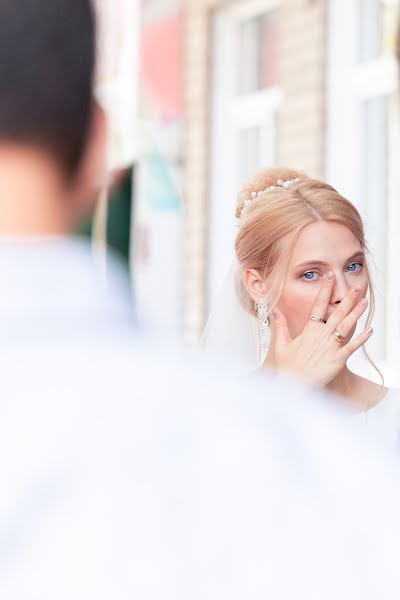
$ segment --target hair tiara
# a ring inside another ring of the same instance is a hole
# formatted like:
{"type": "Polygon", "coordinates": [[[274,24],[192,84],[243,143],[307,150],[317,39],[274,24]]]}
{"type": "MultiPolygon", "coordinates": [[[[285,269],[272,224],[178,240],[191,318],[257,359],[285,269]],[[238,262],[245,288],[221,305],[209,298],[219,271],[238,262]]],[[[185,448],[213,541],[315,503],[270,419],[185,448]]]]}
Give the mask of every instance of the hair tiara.
{"type": "MultiPolygon", "coordinates": [[[[292,185],[301,181],[301,178],[296,178],[284,181],[280,179],[277,181],[276,185],[272,185],[258,192],[251,192],[251,200],[244,200],[243,207],[241,213],[242,214],[244,210],[248,208],[251,204],[258,196],[262,194],[273,190],[279,187],[288,189],[292,185]]],[[[236,219],[236,224],[239,228],[241,220],[241,217],[236,219]]]]}

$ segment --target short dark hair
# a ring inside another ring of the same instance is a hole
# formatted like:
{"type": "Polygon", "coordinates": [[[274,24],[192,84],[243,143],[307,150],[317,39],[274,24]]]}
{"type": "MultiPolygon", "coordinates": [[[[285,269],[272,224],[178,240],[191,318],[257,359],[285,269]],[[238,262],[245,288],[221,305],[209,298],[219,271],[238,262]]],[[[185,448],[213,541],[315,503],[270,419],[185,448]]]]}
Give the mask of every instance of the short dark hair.
{"type": "Polygon", "coordinates": [[[0,142],[4,140],[39,146],[51,154],[69,176],[73,175],[81,160],[90,124],[95,57],[95,22],[93,10],[90,0],[0,0],[0,142]]]}

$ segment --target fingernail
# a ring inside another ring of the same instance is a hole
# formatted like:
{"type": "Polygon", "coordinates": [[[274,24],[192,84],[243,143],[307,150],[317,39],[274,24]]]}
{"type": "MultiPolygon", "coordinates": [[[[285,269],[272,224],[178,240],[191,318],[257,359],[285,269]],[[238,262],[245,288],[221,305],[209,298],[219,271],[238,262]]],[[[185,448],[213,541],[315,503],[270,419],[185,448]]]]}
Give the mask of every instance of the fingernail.
{"type": "Polygon", "coordinates": [[[335,275],[331,272],[330,271],[327,275],[327,279],[330,280],[332,280],[334,276],[335,275]]]}
{"type": "Polygon", "coordinates": [[[360,305],[362,307],[366,307],[368,304],[368,300],[364,298],[365,299],[361,300],[360,305]]]}
{"type": "Polygon", "coordinates": [[[372,327],[368,329],[367,334],[370,335],[373,333],[373,328],[372,327]]]}
{"type": "Polygon", "coordinates": [[[354,293],[359,294],[361,292],[361,288],[359,287],[358,287],[354,289],[354,293]]]}
{"type": "Polygon", "coordinates": [[[278,317],[278,313],[275,308],[274,310],[273,308],[272,312],[272,316],[275,318],[273,319],[277,319],[278,317]]]}

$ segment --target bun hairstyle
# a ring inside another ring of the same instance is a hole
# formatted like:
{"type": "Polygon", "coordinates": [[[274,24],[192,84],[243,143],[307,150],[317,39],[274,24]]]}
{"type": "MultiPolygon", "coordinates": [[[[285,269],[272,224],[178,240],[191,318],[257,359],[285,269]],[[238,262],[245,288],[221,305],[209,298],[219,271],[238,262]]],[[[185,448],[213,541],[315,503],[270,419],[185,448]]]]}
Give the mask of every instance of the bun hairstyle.
{"type": "MultiPolygon", "coordinates": [[[[239,228],[235,243],[236,256],[243,275],[249,269],[256,269],[264,278],[270,277],[271,284],[266,299],[270,311],[276,304],[282,291],[285,275],[294,246],[301,231],[307,225],[317,222],[332,222],[344,225],[352,232],[359,242],[363,251],[367,253],[363,223],[359,213],[352,203],[342,196],[331,186],[325,183],[308,177],[305,173],[287,168],[272,168],[261,171],[243,188],[238,197],[236,216],[239,221],[239,228]],[[291,182],[287,187],[282,187],[282,182],[291,182]]],[[[238,282],[238,294],[243,305],[251,314],[256,314],[256,306],[249,294],[242,276],[238,282]]],[[[369,271],[366,265],[370,292],[370,308],[367,323],[371,323],[375,307],[373,287],[369,271]]]]}

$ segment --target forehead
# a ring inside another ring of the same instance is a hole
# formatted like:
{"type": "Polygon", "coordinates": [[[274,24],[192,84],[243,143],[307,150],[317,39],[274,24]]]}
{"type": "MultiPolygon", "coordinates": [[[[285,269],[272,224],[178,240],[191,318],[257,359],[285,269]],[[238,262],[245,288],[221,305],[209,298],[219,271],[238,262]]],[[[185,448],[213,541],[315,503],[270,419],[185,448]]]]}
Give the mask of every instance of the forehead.
{"type": "Polygon", "coordinates": [[[343,225],[337,223],[317,222],[306,226],[300,233],[293,250],[290,262],[290,267],[304,262],[316,260],[331,263],[335,261],[344,261],[354,254],[362,249],[361,245],[350,229],[343,225]]]}

